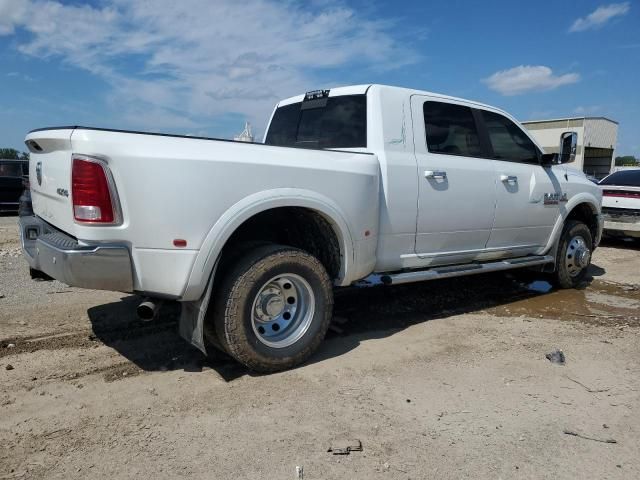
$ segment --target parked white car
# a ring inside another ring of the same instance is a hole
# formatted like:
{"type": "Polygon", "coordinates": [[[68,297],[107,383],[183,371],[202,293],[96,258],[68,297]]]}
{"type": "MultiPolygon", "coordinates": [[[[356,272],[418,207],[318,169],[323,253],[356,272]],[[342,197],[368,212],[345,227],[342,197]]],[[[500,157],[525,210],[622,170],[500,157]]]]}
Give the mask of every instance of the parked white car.
{"type": "Polygon", "coordinates": [[[603,198],[602,207],[604,218],[604,227],[606,235],[615,236],[624,236],[640,238],[640,168],[636,169],[622,170],[613,173],[601,180],[599,184],[603,191],[603,198]]]}
{"type": "Polygon", "coordinates": [[[138,309],[142,317],[152,317],[159,299],[174,299],[183,302],[180,331],[185,338],[206,352],[205,339],[254,370],[269,372],[291,367],[305,360],[320,344],[332,318],[333,288],[352,285],[397,284],[532,266],[553,273],[559,287],[573,287],[582,281],[602,231],[601,191],[579,171],[564,164],[574,159],[576,133],[563,133],[560,154],[546,154],[512,116],[496,108],[466,100],[421,91],[378,85],[361,85],[311,92],[281,101],[275,108],[262,144],[81,127],[63,127],[31,131],[25,139],[31,154],[31,185],[34,215],[20,217],[24,254],[35,276],[41,272],[73,286],[135,292],[148,298],[138,309]]]}

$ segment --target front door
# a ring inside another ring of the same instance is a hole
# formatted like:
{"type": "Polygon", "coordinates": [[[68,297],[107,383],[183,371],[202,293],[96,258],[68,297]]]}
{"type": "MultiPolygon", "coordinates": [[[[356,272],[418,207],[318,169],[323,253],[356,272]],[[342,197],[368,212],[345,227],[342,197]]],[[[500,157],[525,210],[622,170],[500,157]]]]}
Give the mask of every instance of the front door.
{"type": "Polygon", "coordinates": [[[486,157],[486,150],[479,135],[473,110],[464,103],[419,95],[412,96],[412,112],[415,152],[418,168],[418,212],[415,248],[415,266],[443,265],[473,261],[483,252],[489,238],[494,219],[496,192],[494,161],[486,157]]]}
{"type": "Polygon", "coordinates": [[[485,110],[480,111],[495,160],[497,190],[495,220],[487,246],[488,251],[500,252],[505,256],[523,256],[537,251],[546,245],[560,213],[559,205],[564,200],[559,181],[554,170],[550,167],[542,167],[539,162],[539,150],[525,132],[513,121],[501,114],[485,110]]]}

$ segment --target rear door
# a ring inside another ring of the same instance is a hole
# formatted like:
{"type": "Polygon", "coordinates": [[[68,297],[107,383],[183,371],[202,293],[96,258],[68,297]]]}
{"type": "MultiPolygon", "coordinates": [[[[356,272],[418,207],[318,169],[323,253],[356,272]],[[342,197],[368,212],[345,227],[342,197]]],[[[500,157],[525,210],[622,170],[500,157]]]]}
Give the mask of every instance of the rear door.
{"type": "Polygon", "coordinates": [[[486,249],[500,253],[504,256],[523,256],[534,252],[546,245],[560,212],[560,204],[567,200],[562,196],[561,183],[552,167],[544,167],[539,164],[540,151],[524,131],[513,121],[500,113],[483,110],[477,111],[481,118],[495,161],[497,189],[495,219],[486,249]]]}
{"type": "Polygon", "coordinates": [[[435,97],[416,95],[412,97],[412,111],[415,153],[418,166],[418,187],[419,191],[417,229],[415,252],[421,265],[438,265],[469,262],[475,260],[484,250],[493,226],[496,196],[494,161],[487,157],[486,149],[478,130],[473,109],[461,102],[450,101],[435,97]]]}

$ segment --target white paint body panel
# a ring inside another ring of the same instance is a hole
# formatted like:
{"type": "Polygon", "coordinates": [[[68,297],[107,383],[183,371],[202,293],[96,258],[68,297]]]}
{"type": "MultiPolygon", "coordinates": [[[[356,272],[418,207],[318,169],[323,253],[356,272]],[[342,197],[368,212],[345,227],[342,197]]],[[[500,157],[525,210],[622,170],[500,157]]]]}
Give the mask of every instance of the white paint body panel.
{"type": "Polygon", "coordinates": [[[560,178],[564,170],[561,166],[545,167],[530,164],[501,161],[495,161],[497,176],[496,203],[495,220],[487,247],[492,248],[517,248],[520,255],[525,255],[534,252],[545,245],[559,215],[559,204],[554,204],[545,205],[544,200],[545,193],[553,193],[562,194],[560,178]],[[511,183],[501,180],[502,176],[515,177],[516,181],[511,183]]]}
{"type": "MultiPolygon", "coordinates": [[[[432,93],[377,85],[363,85],[332,89],[330,95],[367,94],[367,149],[344,151],[301,149],[207,139],[76,128],[35,131],[26,136],[45,148],[43,153],[31,152],[31,182],[35,214],[84,243],[118,242],[129,246],[134,264],[134,289],[191,302],[201,297],[225,242],[244,221],[265,210],[289,205],[314,209],[330,221],[340,241],[342,264],[336,285],[347,285],[372,273],[515,255],[513,246],[534,245],[526,251],[539,254],[550,251],[569,210],[580,202],[588,202],[596,213],[600,211],[599,189],[578,172],[563,175],[570,170],[560,165],[551,169],[557,181],[548,181],[548,171],[539,166],[501,165],[499,161],[429,154],[426,148],[423,121],[417,114],[424,99],[456,103],[509,115],[489,106],[432,93]],[[79,225],[73,221],[71,198],[56,194],[58,188],[70,190],[72,152],[102,158],[112,173],[124,221],[118,226],[79,225]],[[531,200],[558,189],[568,194],[568,201],[553,210],[532,205],[531,200]],[[438,189],[424,178],[424,170],[441,168],[449,172],[449,189],[438,189]],[[521,197],[501,190],[499,176],[502,172],[518,174],[521,197]],[[36,162],[42,162],[43,182],[39,186],[35,178],[36,162]],[[174,248],[173,239],[187,240],[187,248],[174,248]]],[[[301,100],[302,95],[281,101],[278,106],[301,100]]]]}
{"type": "MultiPolygon", "coordinates": [[[[496,195],[494,160],[456,155],[448,155],[429,152],[427,148],[423,109],[424,102],[441,101],[439,97],[414,95],[412,99],[413,126],[415,134],[415,154],[418,166],[418,179],[419,187],[417,231],[415,250],[418,259],[416,263],[429,266],[473,261],[485,248],[490,235],[494,219],[496,195]],[[445,179],[427,178],[427,171],[447,173],[445,179]]],[[[452,103],[466,106],[466,102],[450,101],[452,103]]]]}

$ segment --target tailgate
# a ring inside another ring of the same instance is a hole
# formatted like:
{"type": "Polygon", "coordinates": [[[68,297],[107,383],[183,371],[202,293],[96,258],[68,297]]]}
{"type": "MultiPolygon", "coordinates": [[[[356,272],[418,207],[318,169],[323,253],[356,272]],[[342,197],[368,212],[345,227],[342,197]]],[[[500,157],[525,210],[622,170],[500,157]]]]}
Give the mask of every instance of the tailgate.
{"type": "Polygon", "coordinates": [[[59,229],[72,235],[74,234],[74,226],[73,211],[71,203],[71,136],[73,128],[44,130],[30,132],[24,140],[30,152],[29,178],[34,213],[59,229]]]}

